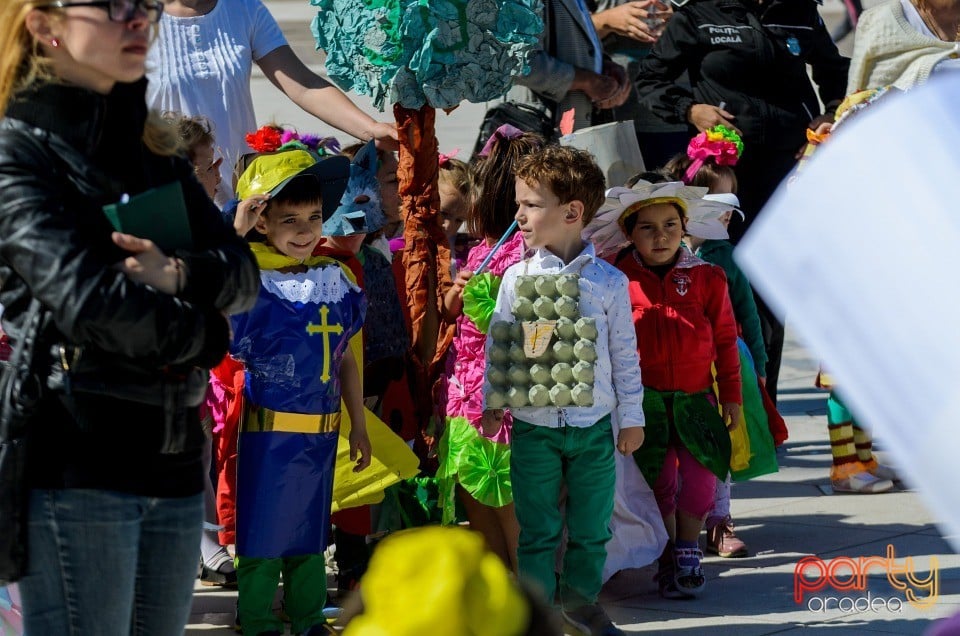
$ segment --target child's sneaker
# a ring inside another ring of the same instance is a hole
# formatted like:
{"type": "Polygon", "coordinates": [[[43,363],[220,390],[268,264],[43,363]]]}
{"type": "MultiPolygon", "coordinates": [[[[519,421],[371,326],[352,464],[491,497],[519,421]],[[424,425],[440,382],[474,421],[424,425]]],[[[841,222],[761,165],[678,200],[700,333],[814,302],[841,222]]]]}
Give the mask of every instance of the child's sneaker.
{"type": "Polygon", "coordinates": [[[701,564],[703,554],[699,548],[674,548],[674,557],[676,570],[674,578],[675,586],[679,592],[689,597],[697,596],[705,587],[705,576],[701,564]]]}
{"type": "Polygon", "coordinates": [[[712,527],[707,527],[707,535],[706,550],[723,558],[739,558],[748,556],[748,549],[745,543],[735,535],[732,519],[728,515],[712,527]]]}
{"type": "Polygon", "coordinates": [[[899,477],[894,469],[888,466],[878,463],[871,469],[869,469],[870,474],[882,480],[899,481],[899,477]]]}
{"type": "Polygon", "coordinates": [[[672,543],[668,544],[658,561],[658,571],[654,578],[657,583],[660,596],[666,599],[687,599],[692,597],[678,589],[675,581],[676,567],[672,543]]]}
{"type": "Polygon", "coordinates": [[[892,489],[894,485],[891,480],[878,478],[871,473],[864,471],[839,480],[832,480],[832,487],[835,492],[866,494],[871,494],[884,492],[892,489]]]}
{"type": "Polygon", "coordinates": [[[208,586],[220,586],[230,588],[237,588],[237,575],[233,560],[225,548],[221,547],[211,560],[208,562],[201,560],[200,577],[201,585],[208,586]]]}
{"type": "Polygon", "coordinates": [[[562,616],[567,627],[571,629],[576,636],[625,636],[624,632],[615,626],[602,608],[597,604],[582,606],[573,610],[562,610],[562,616]]]}

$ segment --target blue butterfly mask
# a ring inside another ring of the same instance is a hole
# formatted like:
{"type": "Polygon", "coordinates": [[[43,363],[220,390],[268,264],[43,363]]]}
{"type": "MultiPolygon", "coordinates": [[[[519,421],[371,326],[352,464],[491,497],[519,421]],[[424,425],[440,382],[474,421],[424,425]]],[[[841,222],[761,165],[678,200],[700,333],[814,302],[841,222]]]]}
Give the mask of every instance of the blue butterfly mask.
{"type": "Polygon", "coordinates": [[[387,221],[382,209],[379,183],[377,179],[378,159],[374,142],[370,141],[360,149],[351,163],[348,183],[337,210],[323,224],[322,232],[324,236],[348,236],[361,233],[371,233],[383,227],[387,221]]]}

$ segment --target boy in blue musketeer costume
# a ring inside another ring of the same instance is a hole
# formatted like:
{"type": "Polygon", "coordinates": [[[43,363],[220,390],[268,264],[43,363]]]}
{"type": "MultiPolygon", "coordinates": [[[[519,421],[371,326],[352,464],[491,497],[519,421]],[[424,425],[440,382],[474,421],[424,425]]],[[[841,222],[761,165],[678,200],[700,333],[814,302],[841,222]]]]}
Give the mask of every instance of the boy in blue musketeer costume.
{"type": "Polygon", "coordinates": [[[341,396],[351,420],[350,456],[359,472],[370,464],[371,450],[365,424],[358,362],[347,343],[364,323],[365,300],[353,277],[333,259],[311,255],[321,238],[323,222],[354,198],[349,186],[350,164],[344,156],[319,160],[306,150],[294,149],[257,157],[240,178],[237,188],[240,199],[269,193],[268,201],[254,228],[266,240],[250,243],[261,269],[261,291],[253,310],[232,319],[235,336],[231,353],[246,367],[245,405],[238,448],[237,504],[238,608],[245,634],[283,634],[283,624],[271,611],[281,572],[284,580],[285,609],[292,621],[293,633],[323,633],[326,577],[323,553],[327,543],[333,477],[341,412],[341,396]]]}

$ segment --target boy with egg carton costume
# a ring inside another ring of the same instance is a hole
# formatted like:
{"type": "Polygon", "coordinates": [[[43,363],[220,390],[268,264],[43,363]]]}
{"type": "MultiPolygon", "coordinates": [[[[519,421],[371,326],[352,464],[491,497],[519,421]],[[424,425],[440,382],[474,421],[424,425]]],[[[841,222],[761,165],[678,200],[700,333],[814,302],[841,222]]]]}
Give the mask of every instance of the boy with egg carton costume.
{"type": "Polygon", "coordinates": [[[495,404],[509,405],[513,421],[511,444],[511,476],[516,514],[521,529],[518,549],[519,579],[537,588],[548,602],[557,598],[564,620],[573,633],[622,635],[597,603],[609,541],[616,475],[614,449],[627,456],[643,442],[642,384],[625,276],[599,257],[580,235],[604,200],[604,176],[588,153],[566,147],[549,146],[520,160],[515,169],[518,210],[515,217],[529,250],[527,259],[505,270],[488,332],[484,419],[496,419],[495,404]],[[556,578],[556,549],[565,546],[560,578],[556,578]],[[568,492],[564,511],[558,504],[564,484],[568,492]],[[574,369],[582,382],[575,382],[574,369]]]}

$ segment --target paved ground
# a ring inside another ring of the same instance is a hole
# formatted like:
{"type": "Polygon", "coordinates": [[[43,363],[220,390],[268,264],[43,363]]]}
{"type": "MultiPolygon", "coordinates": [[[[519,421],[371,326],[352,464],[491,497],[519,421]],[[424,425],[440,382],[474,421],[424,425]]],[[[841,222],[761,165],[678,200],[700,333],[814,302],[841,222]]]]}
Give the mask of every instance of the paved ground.
{"type": "MultiPolygon", "coordinates": [[[[835,633],[864,634],[921,634],[933,620],[960,611],[960,557],[953,554],[935,526],[936,516],[925,509],[916,494],[906,489],[874,496],[833,495],[827,477],[830,459],[825,420],[825,395],[812,387],[817,361],[788,333],[779,399],[791,433],[780,457],[781,473],[734,486],[733,511],[741,536],[751,545],[752,557],[738,560],[707,559],[708,588],[700,600],[669,601],[658,598],[652,580],[652,569],[626,571],[614,577],[604,590],[603,601],[610,615],[630,633],[710,634],[746,636],[795,632],[805,628],[818,628],[835,633]],[[900,567],[908,556],[921,579],[934,567],[939,575],[938,599],[931,609],[919,610],[904,602],[904,592],[894,588],[880,568],[871,570],[866,582],[871,598],[889,601],[886,607],[874,600],[875,611],[819,610],[820,597],[846,598],[844,609],[866,591],[841,592],[828,588],[806,596],[802,605],[794,602],[794,568],[801,557],[815,554],[826,561],[840,557],[883,557],[892,545],[900,567]]],[[[197,586],[189,633],[230,634],[236,594],[197,586]]],[[[330,134],[334,132],[293,106],[261,76],[253,79],[255,101],[260,121],[272,120],[297,126],[300,130],[330,134]]],[[[296,50],[319,71],[321,60],[307,28],[313,12],[307,2],[268,1],[296,50]]],[[[485,106],[466,104],[449,116],[438,116],[441,150],[470,149],[485,106]]],[[[830,24],[837,18],[838,0],[826,0],[824,14],[830,24]]],[[[849,52],[849,37],[843,47],[849,52]]],[[[369,104],[362,96],[357,103],[369,104]]]]}

